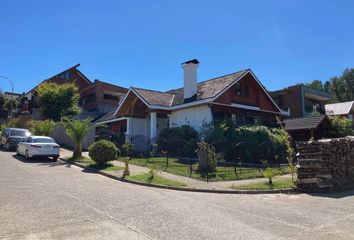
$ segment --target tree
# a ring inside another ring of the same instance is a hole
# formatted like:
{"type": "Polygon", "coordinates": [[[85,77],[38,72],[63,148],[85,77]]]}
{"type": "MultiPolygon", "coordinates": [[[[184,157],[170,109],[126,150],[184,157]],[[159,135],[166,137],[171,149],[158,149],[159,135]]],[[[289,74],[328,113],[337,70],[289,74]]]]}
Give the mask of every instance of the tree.
{"type": "Polygon", "coordinates": [[[354,100],[354,68],[348,68],[344,70],[343,74],[339,77],[335,76],[331,78],[327,81],[323,82],[320,80],[314,80],[311,82],[303,84],[305,85],[305,86],[319,90],[325,91],[331,94],[331,103],[350,101],[354,100]]]}
{"type": "Polygon", "coordinates": [[[66,117],[77,115],[79,113],[78,102],[79,98],[78,89],[73,83],[67,83],[59,85],[51,82],[47,82],[40,85],[36,90],[38,96],[37,100],[44,118],[51,119],[58,122],[61,118],[66,117]]]}
{"type": "Polygon", "coordinates": [[[322,82],[321,80],[313,80],[312,82],[306,83],[304,85],[310,88],[316,89],[319,90],[328,92],[329,88],[328,90],[328,84],[327,82],[323,83],[322,82]]]}
{"type": "Polygon", "coordinates": [[[329,87],[330,89],[330,93],[332,93],[332,102],[341,102],[354,100],[354,68],[347,68],[349,69],[345,69],[342,75],[343,76],[338,77],[336,76],[331,78],[330,81],[329,87]]]}
{"type": "Polygon", "coordinates": [[[91,123],[91,119],[87,118],[83,120],[74,119],[70,119],[64,116],[63,121],[64,127],[68,136],[72,139],[75,145],[75,148],[73,153],[73,157],[74,159],[82,157],[82,149],[81,145],[83,140],[88,133],[96,127],[91,123]]]}

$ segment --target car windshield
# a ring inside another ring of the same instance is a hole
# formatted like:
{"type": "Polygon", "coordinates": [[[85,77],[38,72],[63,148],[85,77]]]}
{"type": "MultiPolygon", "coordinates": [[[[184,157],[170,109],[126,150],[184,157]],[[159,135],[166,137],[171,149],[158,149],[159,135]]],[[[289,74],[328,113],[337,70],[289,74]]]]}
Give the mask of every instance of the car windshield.
{"type": "Polygon", "coordinates": [[[48,138],[34,138],[33,141],[35,143],[54,143],[56,142],[52,139],[48,138]]]}
{"type": "Polygon", "coordinates": [[[10,132],[10,136],[21,136],[26,137],[30,136],[30,132],[29,132],[25,130],[19,130],[11,129],[10,132]]]}

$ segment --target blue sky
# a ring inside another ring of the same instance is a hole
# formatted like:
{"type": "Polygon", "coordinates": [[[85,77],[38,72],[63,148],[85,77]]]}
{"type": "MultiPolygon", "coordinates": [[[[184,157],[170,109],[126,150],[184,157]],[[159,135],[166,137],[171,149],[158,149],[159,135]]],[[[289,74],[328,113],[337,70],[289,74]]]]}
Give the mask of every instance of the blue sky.
{"type": "MultiPolygon", "coordinates": [[[[270,91],[300,82],[306,82],[315,79],[326,80],[335,75],[340,75],[345,68],[354,67],[354,1],[296,0],[239,1],[137,0],[122,1],[56,0],[38,1],[0,0],[0,74],[13,79],[16,92],[26,91],[43,80],[77,63],[81,63],[80,70],[92,80],[98,79],[126,87],[133,86],[162,90],[166,90],[182,86],[182,70],[179,63],[196,57],[200,62],[198,81],[205,80],[247,68],[251,68],[261,81],[270,91]]],[[[10,89],[9,84],[0,78],[0,87],[4,92],[10,89]]]]}

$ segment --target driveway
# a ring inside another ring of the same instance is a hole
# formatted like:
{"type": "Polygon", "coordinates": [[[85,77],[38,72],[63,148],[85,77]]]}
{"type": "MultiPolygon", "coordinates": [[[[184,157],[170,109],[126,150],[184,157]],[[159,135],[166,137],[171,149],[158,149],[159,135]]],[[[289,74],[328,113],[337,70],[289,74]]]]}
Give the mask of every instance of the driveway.
{"type": "Polygon", "coordinates": [[[120,182],[83,170],[74,166],[42,160],[25,161],[22,157],[14,157],[14,153],[0,152],[0,239],[194,239],[354,239],[354,191],[341,194],[310,196],[304,194],[296,195],[226,195],[182,192],[144,187],[120,182]]]}

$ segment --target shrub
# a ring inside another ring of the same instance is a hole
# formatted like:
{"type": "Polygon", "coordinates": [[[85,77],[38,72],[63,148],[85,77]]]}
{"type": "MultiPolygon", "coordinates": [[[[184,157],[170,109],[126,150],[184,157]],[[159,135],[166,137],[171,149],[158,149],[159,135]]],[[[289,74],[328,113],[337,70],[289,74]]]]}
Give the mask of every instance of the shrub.
{"type": "Polygon", "coordinates": [[[258,163],[261,158],[269,160],[271,162],[286,161],[287,142],[287,133],[281,129],[273,129],[263,126],[244,126],[236,127],[236,125],[230,121],[219,121],[214,123],[204,124],[202,130],[202,135],[207,142],[214,145],[217,152],[221,152],[224,156],[225,159],[229,161],[236,160],[236,155],[241,155],[243,162],[251,162],[258,163]],[[236,148],[235,146],[240,143],[242,143],[236,148]]]}
{"type": "Polygon", "coordinates": [[[262,171],[262,173],[265,179],[266,178],[267,178],[270,185],[274,184],[273,183],[273,178],[277,175],[278,171],[273,168],[267,167],[266,169],[262,171]]]}
{"type": "Polygon", "coordinates": [[[344,137],[349,135],[353,135],[353,131],[352,127],[353,122],[350,120],[344,117],[338,116],[332,116],[330,117],[331,129],[331,136],[334,137],[344,137]]]}
{"type": "Polygon", "coordinates": [[[198,148],[197,153],[199,157],[199,163],[198,170],[201,172],[214,172],[216,171],[217,163],[217,154],[216,154],[214,146],[209,144],[205,142],[199,142],[198,144],[198,148]]]}
{"type": "Polygon", "coordinates": [[[197,148],[198,132],[191,127],[192,126],[184,125],[183,126],[163,129],[160,134],[158,141],[159,151],[166,151],[170,154],[172,154],[180,156],[191,157],[195,156],[195,152],[197,148]]]}
{"type": "Polygon", "coordinates": [[[118,149],[115,144],[107,140],[101,140],[97,142],[96,142],[89,147],[89,155],[92,160],[99,164],[103,164],[105,163],[116,159],[118,155],[118,149]]]}
{"type": "Polygon", "coordinates": [[[129,157],[129,161],[134,150],[134,146],[131,142],[127,142],[123,144],[122,147],[123,152],[124,156],[128,156],[129,157]]]}
{"type": "Polygon", "coordinates": [[[36,121],[32,120],[28,122],[27,122],[26,126],[33,134],[37,135],[50,136],[50,134],[54,131],[56,124],[54,121],[50,120],[36,121]]]}

